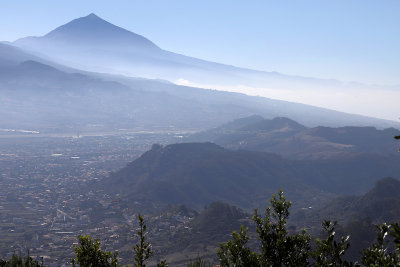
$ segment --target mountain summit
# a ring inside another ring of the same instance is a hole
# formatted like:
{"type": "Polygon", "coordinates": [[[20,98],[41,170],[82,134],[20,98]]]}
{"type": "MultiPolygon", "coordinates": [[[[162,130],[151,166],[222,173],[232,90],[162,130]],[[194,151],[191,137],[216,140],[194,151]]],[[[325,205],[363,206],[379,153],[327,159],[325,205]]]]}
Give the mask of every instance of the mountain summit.
{"type": "MultiPolygon", "coordinates": [[[[320,106],[331,106],[337,109],[336,101],[347,103],[348,99],[358,96],[358,92],[362,92],[363,97],[357,99],[357,105],[370,105],[368,94],[372,94],[378,104],[375,91],[386,88],[392,92],[394,88],[364,85],[356,83],[349,83],[328,79],[320,79],[280,74],[276,72],[267,72],[248,69],[212,62],[175,53],[160,48],[147,38],[117,26],[93,14],[75,19],[55,29],[44,36],[22,38],[11,44],[25,49],[29,52],[67,66],[93,72],[98,72],[144,78],[166,80],[183,85],[193,85],[199,87],[249,93],[267,97],[276,94],[277,98],[291,99],[294,94],[298,96],[312,92],[312,101],[320,106]],[[331,92],[335,99],[326,100],[324,91],[331,92]]],[[[396,114],[397,108],[396,104],[381,106],[379,110],[390,109],[390,114],[396,114]]],[[[326,117],[325,112],[318,115],[324,122],[326,117]]],[[[386,103],[385,94],[382,94],[381,103],[386,103]]],[[[302,101],[306,102],[311,101],[306,97],[302,101]]],[[[274,116],[287,116],[281,113],[274,116]]],[[[261,53],[272,53],[266,50],[261,53]]],[[[352,104],[350,110],[355,110],[352,104]]],[[[336,120],[342,120],[341,115],[336,120]]],[[[203,40],[209,42],[214,40],[203,40]]]]}
{"type": "MultiPolygon", "coordinates": [[[[265,72],[250,70],[203,60],[178,54],[161,49],[148,39],[142,36],[119,27],[103,19],[92,13],[84,17],[75,19],[57,28],[43,36],[22,38],[15,41],[14,45],[35,53],[46,56],[52,60],[72,67],[92,71],[128,75],[138,77],[176,81],[180,79],[186,80],[196,83],[203,83],[228,86],[243,84],[250,86],[276,86],[290,88],[299,88],[304,82],[308,89],[310,85],[310,79],[294,76],[288,76],[273,72],[265,72]]],[[[329,81],[311,79],[313,83],[332,83],[329,81]]]]}
{"type": "Polygon", "coordinates": [[[137,48],[149,50],[160,50],[153,42],[142,36],[124,29],[108,22],[92,13],[87,16],[75,19],[55,29],[42,37],[29,37],[20,39],[15,42],[15,44],[23,46],[29,46],[35,43],[54,43],[69,45],[88,45],[92,47],[114,47],[137,48]]]}

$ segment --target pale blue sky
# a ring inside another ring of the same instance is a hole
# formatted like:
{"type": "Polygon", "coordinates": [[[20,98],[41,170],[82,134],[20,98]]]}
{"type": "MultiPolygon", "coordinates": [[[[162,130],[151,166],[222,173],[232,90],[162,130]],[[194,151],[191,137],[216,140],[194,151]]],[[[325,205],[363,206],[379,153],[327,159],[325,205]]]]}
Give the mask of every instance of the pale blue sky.
{"type": "Polygon", "coordinates": [[[200,1],[180,0],[115,0],[111,1],[91,0],[5,0],[0,2],[0,40],[9,41],[29,35],[41,35],[73,19],[93,12],[112,23],[147,37],[163,49],[217,62],[255,69],[307,76],[384,84],[400,84],[400,0],[278,0],[274,1],[260,0],[239,1],[231,0],[204,0],[200,1]]]}

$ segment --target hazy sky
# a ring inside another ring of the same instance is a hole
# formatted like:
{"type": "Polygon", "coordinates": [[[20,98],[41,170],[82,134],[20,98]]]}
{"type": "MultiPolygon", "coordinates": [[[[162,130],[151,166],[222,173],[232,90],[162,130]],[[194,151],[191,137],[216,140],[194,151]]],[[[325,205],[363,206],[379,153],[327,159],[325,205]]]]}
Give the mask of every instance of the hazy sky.
{"type": "Polygon", "coordinates": [[[111,1],[91,0],[5,0],[0,2],[0,40],[10,41],[29,35],[41,35],[75,18],[85,16],[92,12],[112,23],[147,37],[163,49],[217,62],[255,69],[307,76],[384,84],[400,84],[400,1],[371,0],[278,0],[274,1],[260,0],[237,1],[213,0],[192,1],[188,0],[115,0],[111,1]]]}

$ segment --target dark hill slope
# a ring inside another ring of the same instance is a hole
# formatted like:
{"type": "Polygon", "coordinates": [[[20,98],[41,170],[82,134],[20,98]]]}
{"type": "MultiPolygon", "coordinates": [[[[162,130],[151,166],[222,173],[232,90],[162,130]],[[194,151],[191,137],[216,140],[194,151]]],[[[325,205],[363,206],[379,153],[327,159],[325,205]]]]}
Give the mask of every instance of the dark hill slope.
{"type": "Polygon", "coordinates": [[[366,152],[379,152],[383,153],[386,149],[386,153],[390,153],[391,149],[396,142],[393,137],[400,133],[400,131],[396,129],[392,128],[388,128],[381,130],[379,130],[374,127],[356,127],[352,126],[332,128],[333,127],[324,127],[320,126],[318,127],[312,128],[304,132],[304,134],[313,137],[322,138],[332,143],[339,144],[346,144],[351,145],[353,151],[366,152]]]}
{"type": "Polygon", "coordinates": [[[356,156],[352,158],[336,160],[306,161],[296,161],[283,159],[277,155],[259,152],[243,151],[231,151],[210,143],[187,143],[181,144],[169,145],[165,147],[155,146],[138,159],[100,183],[97,187],[113,194],[119,193],[122,197],[132,200],[148,200],[157,202],[183,204],[197,208],[214,201],[221,201],[231,203],[241,207],[248,208],[261,207],[265,206],[270,195],[282,188],[297,207],[318,206],[335,194],[343,194],[352,192],[363,193],[373,184],[377,177],[400,174],[400,168],[397,158],[393,159],[375,155],[365,156],[356,156]]]}
{"type": "Polygon", "coordinates": [[[400,221],[400,182],[398,179],[390,178],[384,178],[377,181],[374,187],[369,191],[363,195],[359,196],[348,196],[335,199],[325,207],[320,210],[317,210],[311,217],[316,216],[322,218],[326,218],[338,220],[344,223],[355,220],[367,220],[374,223],[391,222],[395,222],[400,221]]]}
{"type": "Polygon", "coordinates": [[[323,208],[315,210],[305,210],[295,213],[293,218],[299,226],[310,228],[314,234],[318,234],[320,230],[321,221],[326,219],[333,220],[338,220],[339,224],[337,228],[337,236],[343,236],[350,235],[350,248],[346,253],[346,257],[353,260],[360,259],[360,252],[371,245],[376,239],[376,228],[374,224],[400,222],[400,180],[392,178],[382,178],[376,182],[375,186],[369,191],[363,195],[357,195],[336,198],[323,208]]]}
{"type": "Polygon", "coordinates": [[[131,191],[132,197],[150,198],[155,201],[184,204],[194,207],[201,207],[205,204],[218,200],[249,207],[255,199],[263,199],[274,191],[285,185],[285,188],[289,186],[291,178],[285,179],[279,179],[286,171],[282,161],[278,156],[269,154],[242,151],[232,152],[210,143],[191,143],[189,144],[179,144],[167,146],[163,148],[155,147],[141,157],[110,177],[107,189],[112,189],[112,192],[125,194],[131,191]],[[249,198],[250,192],[255,193],[249,198]]]}
{"type": "Polygon", "coordinates": [[[190,225],[193,229],[194,232],[200,232],[204,234],[208,234],[209,238],[213,235],[231,234],[232,231],[240,228],[241,223],[246,221],[248,225],[251,216],[247,214],[242,210],[234,206],[221,202],[213,202],[196,217],[191,221],[190,225]]]}

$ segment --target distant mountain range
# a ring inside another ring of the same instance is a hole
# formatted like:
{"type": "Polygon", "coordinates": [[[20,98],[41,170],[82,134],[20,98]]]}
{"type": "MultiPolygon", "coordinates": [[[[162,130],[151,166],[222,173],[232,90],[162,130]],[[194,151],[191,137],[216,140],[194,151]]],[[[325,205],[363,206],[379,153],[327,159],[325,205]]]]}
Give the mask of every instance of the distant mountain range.
{"type": "Polygon", "coordinates": [[[186,140],[190,142],[212,142],[230,149],[241,149],[276,153],[290,158],[313,159],[340,157],[352,154],[363,153],[396,154],[398,143],[393,137],[399,135],[400,131],[393,128],[388,128],[384,130],[379,130],[373,127],[357,127],[351,126],[334,128],[321,126],[309,128],[298,123],[290,119],[282,117],[271,119],[264,119],[263,117],[254,115],[249,117],[241,118],[212,129],[191,135],[186,140]]]}
{"type": "Polygon", "coordinates": [[[308,127],[323,125],[328,126],[352,126],[400,127],[400,123],[355,115],[305,105],[259,97],[253,97],[238,93],[202,89],[184,86],[179,86],[161,79],[173,81],[182,77],[195,81],[220,82],[226,84],[243,84],[297,88],[329,85],[340,86],[337,81],[312,79],[243,69],[184,56],[163,50],[146,38],[116,26],[100,18],[93,13],[61,26],[41,37],[28,37],[20,39],[10,44],[0,43],[0,98],[2,102],[0,109],[0,128],[26,128],[44,131],[115,131],[119,129],[198,130],[214,127],[237,118],[258,114],[269,119],[276,117],[289,117],[308,127]],[[157,78],[153,80],[116,75],[115,73],[138,77],[157,78]],[[87,71],[102,71],[97,73],[87,71]]]}
{"type": "Polygon", "coordinates": [[[101,189],[111,194],[118,194],[129,201],[150,201],[163,203],[184,204],[190,207],[198,208],[214,201],[221,201],[233,204],[243,208],[261,207],[267,204],[269,197],[280,189],[284,189],[289,199],[293,200],[297,207],[321,206],[334,196],[340,194],[358,194],[366,192],[379,177],[390,176],[396,177],[400,172],[399,157],[362,154],[344,158],[324,160],[291,160],[283,159],[277,155],[260,152],[240,151],[231,151],[210,143],[187,143],[171,145],[164,147],[156,145],[149,151],[145,153],[139,158],[97,185],[101,189]]]}
{"type": "Polygon", "coordinates": [[[259,114],[267,118],[279,116],[287,116],[309,126],[324,125],[374,125],[380,127],[399,126],[394,122],[348,114],[310,106],[265,98],[248,96],[242,94],[180,86],[161,80],[151,80],[87,72],[71,68],[34,55],[10,45],[0,43],[0,98],[2,102],[0,109],[0,128],[38,129],[42,132],[51,131],[114,131],[121,128],[128,129],[143,129],[196,130],[214,127],[236,118],[259,114]]]}
{"type": "MultiPolygon", "coordinates": [[[[287,75],[274,72],[256,71],[207,61],[170,52],[162,49],[144,37],[116,26],[102,19],[94,14],[76,19],[59,27],[45,35],[40,37],[27,37],[14,41],[12,45],[20,47],[40,57],[68,66],[82,70],[146,78],[167,80],[178,84],[229,91],[243,92],[255,95],[285,99],[327,107],[361,113],[394,118],[397,106],[388,97],[395,98],[399,92],[400,86],[387,86],[369,85],[353,82],[342,82],[330,79],[320,79],[287,75]],[[380,108],[380,112],[375,113],[367,112],[366,106],[372,103],[380,108]],[[355,105],[343,104],[358,96],[355,105]],[[332,98],[330,102],[326,100],[332,98]],[[386,93],[377,93],[382,91],[386,93]],[[315,99],[310,102],[311,98],[315,99]]],[[[282,113],[277,116],[287,116],[282,113]]]]}
{"type": "Polygon", "coordinates": [[[116,26],[102,19],[93,13],[88,16],[76,19],[55,29],[42,37],[27,37],[16,40],[13,45],[44,55],[58,62],[78,68],[83,68],[88,70],[112,73],[123,73],[130,76],[152,78],[161,78],[175,81],[181,77],[195,82],[206,81],[211,84],[223,82],[224,84],[231,85],[242,83],[256,85],[267,83],[269,85],[290,86],[295,83],[298,87],[302,84],[314,83],[333,84],[339,83],[331,80],[322,80],[284,75],[274,72],[262,72],[215,63],[178,54],[163,50],[144,37],[116,26]]]}
{"type": "Polygon", "coordinates": [[[146,38],[142,36],[112,24],[92,13],[84,17],[75,19],[40,37],[27,37],[16,40],[13,45],[44,55],[58,62],[78,68],[94,71],[123,74],[136,77],[159,78],[174,81],[183,78],[196,83],[217,84],[231,86],[240,84],[245,85],[272,88],[301,88],[342,87],[350,86],[354,88],[365,87],[365,85],[354,83],[347,84],[333,79],[319,79],[282,74],[275,72],[258,71],[216,63],[174,53],[162,49],[146,38]]]}

